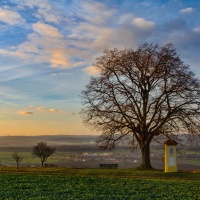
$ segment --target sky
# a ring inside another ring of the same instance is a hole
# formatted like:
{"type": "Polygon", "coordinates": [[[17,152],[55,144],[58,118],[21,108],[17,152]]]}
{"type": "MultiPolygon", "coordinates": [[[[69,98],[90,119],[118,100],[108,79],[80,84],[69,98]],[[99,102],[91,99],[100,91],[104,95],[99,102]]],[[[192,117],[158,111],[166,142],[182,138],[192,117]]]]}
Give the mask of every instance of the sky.
{"type": "Polygon", "coordinates": [[[82,106],[80,96],[81,92],[89,82],[90,76],[96,76],[98,72],[92,65],[97,57],[102,55],[105,49],[121,48],[119,49],[130,48],[136,49],[140,44],[145,42],[158,44],[161,46],[172,42],[178,54],[185,64],[188,64],[197,77],[200,77],[200,1],[196,0],[149,0],[145,1],[133,0],[49,0],[0,0],[0,135],[68,135],[81,135],[100,134],[91,130],[83,124],[79,114],[82,106]]]}

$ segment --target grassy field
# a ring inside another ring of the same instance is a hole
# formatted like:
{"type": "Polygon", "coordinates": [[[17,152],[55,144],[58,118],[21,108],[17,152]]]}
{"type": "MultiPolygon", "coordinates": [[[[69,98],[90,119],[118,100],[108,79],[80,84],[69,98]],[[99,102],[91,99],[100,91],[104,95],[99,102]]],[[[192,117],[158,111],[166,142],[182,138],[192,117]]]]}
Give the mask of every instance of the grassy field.
{"type": "Polygon", "coordinates": [[[57,199],[61,200],[72,199],[80,200],[84,199],[91,200],[116,199],[114,200],[145,199],[187,199],[196,200],[200,199],[200,173],[191,173],[185,172],[171,173],[167,173],[157,170],[124,169],[105,170],[99,169],[80,169],[58,168],[20,168],[18,172],[15,168],[9,167],[0,167],[0,199],[10,199],[8,200],[27,199],[57,199]]]}
{"type": "MultiPolygon", "coordinates": [[[[23,158],[21,163],[25,165],[29,163],[30,164],[34,163],[39,164],[40,164],[40,159],[38,158],[34,158],[31,153],[32,152],[19,152],[19,155],[23,158]]],[[[48,160],[49,163],[55,163],[64,161],[68,157],[69,153],[63,152],[56,152],[56,153],[49,157],[48,160]]],[[[0,152],[0,163],[14,164],[16,163],[14,159],[12,157],[13,152],[0,152]]]]}

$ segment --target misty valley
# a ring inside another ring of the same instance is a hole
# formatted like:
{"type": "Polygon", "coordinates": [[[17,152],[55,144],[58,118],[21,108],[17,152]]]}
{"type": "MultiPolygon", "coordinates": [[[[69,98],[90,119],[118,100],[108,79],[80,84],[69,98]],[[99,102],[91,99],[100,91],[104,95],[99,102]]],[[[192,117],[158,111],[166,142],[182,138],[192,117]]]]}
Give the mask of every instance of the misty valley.
{"type": "MultiPolygon", "coordinates": [[[[74,136],[70,135],[59,135],[49,136],[0,136],[0,166],[15,166],[16,164],[15,160],[11,157],[13,152],[18,152],[22,159],[19,166],[22,167],[40,167],[40,159],[32,156],[31,152],[34,145],[38,142],[43,141],[47,143],[47,144],[56,148],[56,153],[49,157],[45,165],[47,167],[58,167],[81,168],[99,168],[99,165],[103,163],[118,164],[118,168],[131,168],[139,166],[141,161],[141,156],[140,149],[131,150],[129,145],[126,142],[122,144],[117,148],[111,151],[105,151],[99,150],[96,144],[97,136],[81,135],[74,136]]],[[[197,144],[189,144],[186,142],[184,142],[178,146],[178,169],[183,170],[200,170],[200,151],[197,144]]],[[[160,169],[164,169],[164,164],[162,159],[164,154],[164,149],[162,143],[157,143],[153,142],[151,146],[151,161],[154,168],[160,169]]]]}

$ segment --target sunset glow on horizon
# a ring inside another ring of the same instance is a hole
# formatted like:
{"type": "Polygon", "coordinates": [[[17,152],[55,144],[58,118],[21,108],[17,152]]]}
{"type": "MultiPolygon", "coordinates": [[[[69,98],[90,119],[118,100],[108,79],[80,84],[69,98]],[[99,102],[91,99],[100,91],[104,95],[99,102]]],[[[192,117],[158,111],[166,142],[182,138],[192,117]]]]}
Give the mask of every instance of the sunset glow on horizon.
{"type": "Polygon", "coordinates": [[[142,1],[138,0],[128,1],[108,0],[60,0],[56,1],[46,0],[5,0],[0,2],[0,90],[0,136],[15,135],[95,135],[100,134],[91,130],[83,124],[79,113],[82,107],[80,98],[81,92],[89,82],[90,76],[94,76],[98,74],[98,70],[92,65],[97,57],[101,55],[105,49],[122,48],[137,48],[139,44],[146,42],[153,43],[157,43],[162,46],[168,43],[173,43],[177,53],[184,62],[190,66],[192,71],[200,78],[200,1],[168,0],[170,1],[161,0],[157,1],[151,0],[142,1]]]}

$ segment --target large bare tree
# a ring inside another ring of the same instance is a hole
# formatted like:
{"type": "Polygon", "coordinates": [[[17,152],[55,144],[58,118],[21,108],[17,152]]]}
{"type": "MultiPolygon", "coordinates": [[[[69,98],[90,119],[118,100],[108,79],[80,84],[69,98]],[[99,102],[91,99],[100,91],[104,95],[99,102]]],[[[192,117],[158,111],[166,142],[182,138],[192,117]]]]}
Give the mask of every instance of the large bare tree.
{"type": "Polygon", "coordinates": [[[200,130],[200,85],[199,81],[189,67],[182,62],[176,52],[176,51],[171,43],[161,47],[157,45],[145,43],[139,46],[137,50],[130,49],[118,50],[120,49],[109,50],[105,50],[103,55],[97,58],[94,64],[100,71],[100,75],[96,77],[91,77],[90,82],[82,93],[82,98],[84,106],[82,112],[83,122],[90,126],[96,130],[102,133],[98,142],[99,146],[104,149],[112,149],[126,136],[131,135],[132,141],[132,145],[138,144],[141,150],[142,158],[142,162],[141,167],[146,168],[152,168],[150,160],[150,143],[154,137],[162,134],[168,137],[172,134],[185,133],[198,134],[200,130]]]}

